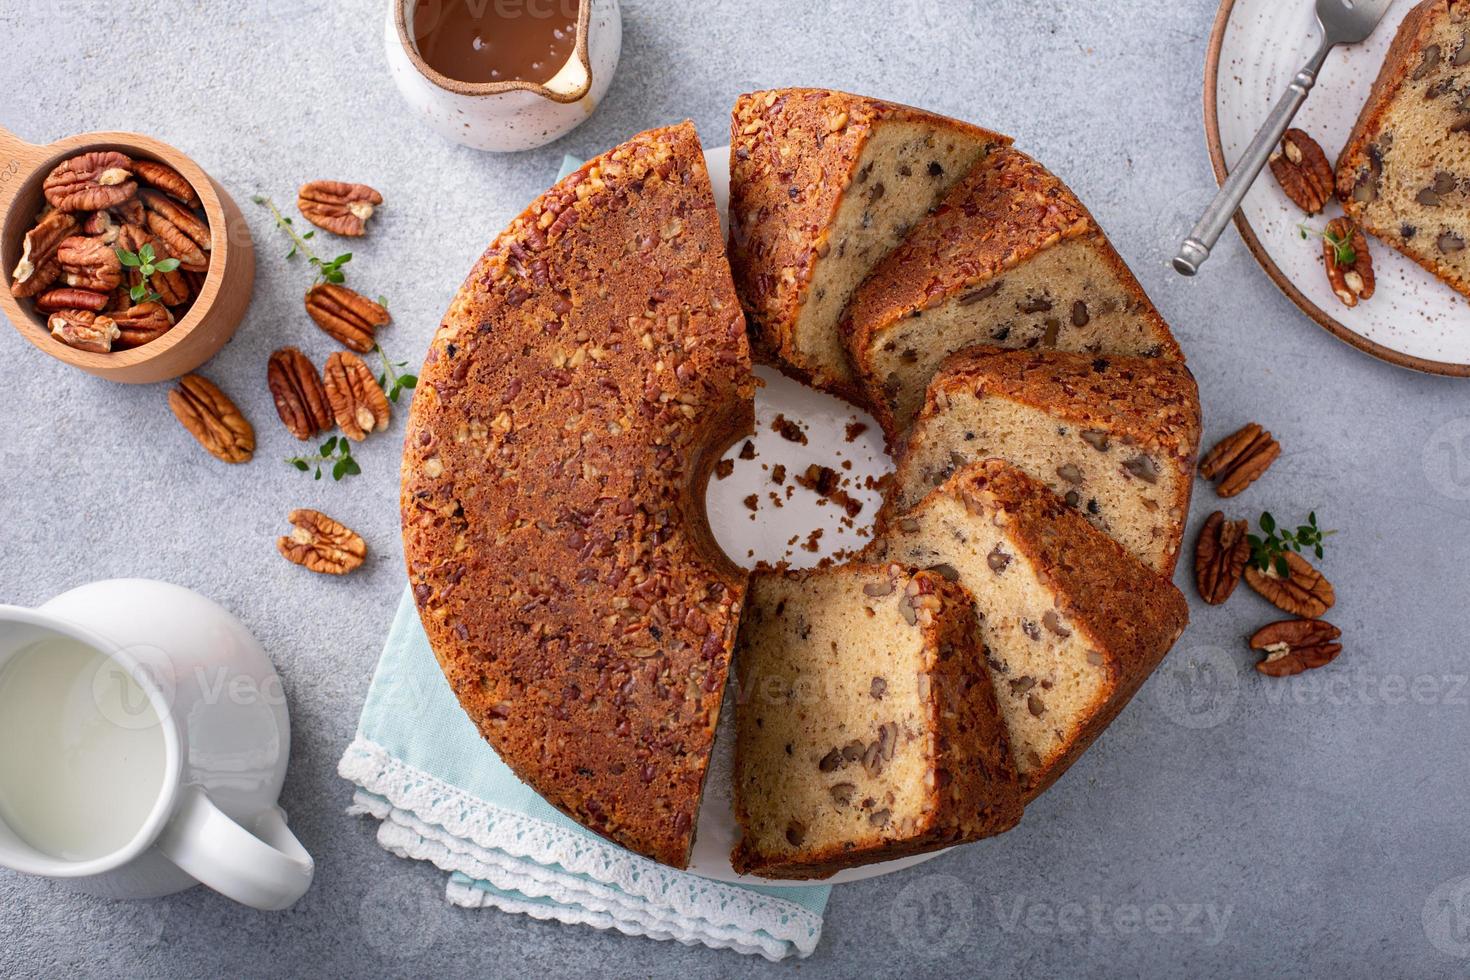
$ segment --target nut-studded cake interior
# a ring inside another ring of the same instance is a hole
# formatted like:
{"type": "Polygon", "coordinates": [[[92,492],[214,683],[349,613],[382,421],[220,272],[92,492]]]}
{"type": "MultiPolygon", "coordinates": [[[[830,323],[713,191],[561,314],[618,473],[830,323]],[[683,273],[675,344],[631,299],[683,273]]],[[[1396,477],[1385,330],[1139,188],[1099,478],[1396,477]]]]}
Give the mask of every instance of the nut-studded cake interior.
{"type": "Polygon", "coordinates": [[[850,397],[858,396],[850,360],[836,326],[854,288],[922,215],[987,152],[1010,141],[1002,135],[904,106],[828,90],[784,89],[747,94],[738,100],[732,119],[731,190],[731,258],[740,294],[762,346],[784,368],[820,386],[850,397]]]}
{"type": "Polygon", "coordinates": [[[678,867],[686,864],[745,581],[712,542],[701,504],[708,472],[725,445],[752,426],[752,384],[743,318],[734,294],[702,152],[691,125],[646,132],[585,165],[534,203],[486,252],[455,299],[426,357],[406,440],[402,501],[406,556],[413,593],[437,657],[465,709],[516,774],[575,819],[639,853],[678,867]]]}
{"type": "Polygon", "coordinates": [[[819,877],[843,867],[947,845],[1008,829],[1020,816],[1016,784],[1002,726],[989,686],[969,594],[934,573],[880,565],[754,576],[743,619],[737,663],[739,686],[736,805],[744,836],[733,858],[737,870],[787,877],[819,877]]]}
{"type": "Polygon", "coordinates": [[[1008,731],[1017,771],[1029,800],[1053,781],[1127,701],[1184,628],[1188,611],[1178,591],[1076,515],[1043,487],[1003,461],[991,459],[964,468],[909,513],[891,523],[872,550],[873,556],[921,567],[943,567],[973,594],[992,681],[1008,731]]]}
{"type": "Polygon", "coordinates": [[[1457,290],[1470,294],[1470,130],[1470,4],[1430,0],[1409,14],[1376,86],[1340,163],[1336,180],[1346,210],[1370,232],[1394,245],[1448,280],[1457,290]]]}
{"type": "Polygon", "coordinates": [[[1050,351],[1002,351],[974,347],[951,358],[931,384],[926,408],[910,435],[886,503],[885,519],[908,510],[965,464],[989,457],[1002,457],[1048,487],[1074,509],[1156,571],[1171,575],[1177,558],[1192,485],[1192,470],[1199,437],[1198,393],[1191,377],[1180,362],[1144,358],[1106,357],[1050,351]]]}
{"type": "Polygon", "coordinates": [[[971,167],[984,151],[986,146],[949,130],[919,123],[894,122],[878,125],[866,142],[826,237],[819,243],[804,301],[795,324],[793,362],[810,366],[815,376],[848,385],[855,381],[847,351],[838,327],[839,319],[854,290],[881,259],[900,243],[912,225],[935,205],[942,193],[971,167]]]}
{"type": "Polygon", "coordinates": [[[988,156],[873,272],[854,295],[843,330],[870,401],[891,439],[901,434],[921,409],[927,384],[946,355],[975,344],[1142,356],[1178,356],[1177,345],[1138,283],[1079,202],[1061,182],[1023,154],[1005,147],[988,156]]]}

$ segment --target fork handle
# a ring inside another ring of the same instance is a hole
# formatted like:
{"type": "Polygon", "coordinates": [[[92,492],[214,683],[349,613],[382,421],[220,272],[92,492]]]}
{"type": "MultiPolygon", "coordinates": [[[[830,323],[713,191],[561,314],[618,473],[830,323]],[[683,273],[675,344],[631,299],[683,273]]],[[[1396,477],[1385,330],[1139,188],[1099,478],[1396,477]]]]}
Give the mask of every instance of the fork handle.
{"type": "Polygon", "coordinates": [[[1296,75],[1218,192],[1202,217],[1182,244],[1173,262],[1174,269],[1183,275],[1192,277],[1207,258],[1257,176],[1264,166],[1314,85],[1333,43],[1324,37],[1323,42],[1307,64],[1296,75]]]}

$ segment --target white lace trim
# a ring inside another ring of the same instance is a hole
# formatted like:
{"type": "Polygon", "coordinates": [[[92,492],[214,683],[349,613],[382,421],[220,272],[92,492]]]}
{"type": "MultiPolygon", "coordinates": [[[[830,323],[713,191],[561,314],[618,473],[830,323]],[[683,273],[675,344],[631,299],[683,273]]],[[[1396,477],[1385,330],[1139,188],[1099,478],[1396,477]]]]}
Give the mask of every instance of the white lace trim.
{"type": "Polygon", "coordinates": [[[790,901],[671,869],[596,839],[487,802],[403,763],[360,734],[339,762],[339,774],[361,787],[349,812],[381,819],[379,844],[399,856],[428,861],[445,870],[488,883],[494,892],[450,880],[447,900],[465,907],[488,907],[628,934],[759,954],[773,960],[811,954],[820,938],[822,918],[790,901]]]}

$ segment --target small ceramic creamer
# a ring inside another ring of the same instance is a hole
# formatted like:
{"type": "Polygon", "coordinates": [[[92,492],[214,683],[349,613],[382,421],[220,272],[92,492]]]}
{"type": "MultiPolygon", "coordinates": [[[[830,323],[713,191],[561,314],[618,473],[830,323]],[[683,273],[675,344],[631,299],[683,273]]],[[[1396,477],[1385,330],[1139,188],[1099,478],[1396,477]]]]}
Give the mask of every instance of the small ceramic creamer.
{"type": "Polygon", "coordinates": [[[103,897],[151,899],[202,883],[243,904],[262,909],[286,909],[305,893],[313,879],[314,862],[289,830],[277,802],[290,754],[289,721],[281,682],[264,650],[238,619],[211,601],[180,587],[146,579],[101,581],[69,591],[35,609],[0,605],[0,866],[51,878],[103,897]]]}
{"type": "Polygon", "coordinates": [[[566,134],[590,116],[608,90],[620,56],[622,24],[618,0],[389,0],[385,28],[385,44],[390,72],[414,113],[447,138],[476,149],[517,152],[542,146],[566,134]],[[569,58],[543,82],[512,79],[508,80],[468,82],[449,77],[433,67],[423,55],[415,39],[425,35],[432,19],[445,16],[449,6],[474,2],[476,15],[531,18],[551,17],[561,4],[575,3],[575,41],[569,58]]]}

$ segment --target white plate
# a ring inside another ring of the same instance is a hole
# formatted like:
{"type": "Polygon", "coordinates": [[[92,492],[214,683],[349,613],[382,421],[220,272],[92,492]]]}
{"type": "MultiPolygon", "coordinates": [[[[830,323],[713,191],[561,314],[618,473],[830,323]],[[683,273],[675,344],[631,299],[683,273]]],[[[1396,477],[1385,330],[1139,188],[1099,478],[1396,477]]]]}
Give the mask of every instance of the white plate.
{"type": "MultiPolygon", "coordinates": [[[[1270,277],[1308,316],[1346,342],[1401,366],[1441,374],[1470,375],[1470,309],[1467,300],[1391,247],[1370,238],[1377,288],[1373,298],[1349,310],[1332,295],[1322,264],[1320,240],[1302,240],[1298,225],[1304,221],[1317,230],[1341,212],[1334,202],[1323,215],[1308,219],[1288,200],[1271,174],[1264,172],[1246,196],[1236,220],[1245,242],[1270,277]]],[[[1205,87],[1207,139],[1218,180],[1223,180],[1260,125],[1317,43],[1312,0],[1223,0],[1207,56],[1205,87]]],[[[1314,137],[1334,161],[1347,139],[1399,23],[1413,5],[1413,0],[1397,0],[1367,42],[1334,50],[1294,125],[1314,137]]]]}
{"type": "MultiPolygon", "coordinates": [[[[757,454],[750,460],[739,459],[742,439],[725,455],[735,466],[728,478],[712,477],[705,501],[715,539],[730,557],[744,566],[785,561],[794,567],[810,567],[826,556],[863,547],[882,495],[867,486],[890,469],[880,430],[872,418],[840,400],[793,381],[766,367],[755,369],[766,385],[756,394],[756,431],[749,439],[757,454]],[[844,489],[863,506],[850,520],[844,509],[793,482],[812,463],[829,466],[845,477],[844,489]],[[800,424],[808,441],[804,445],[789,440],[771,429],[779,414],[800,424]],[[784,486],[774,483],[771,470],[778,465],[786,467],[784,486]],[[849,441],[848,425],[862,422],[867,428],[849,441]],[[751,493],[758,496],[757,510],[753,513],[744,501],[751,493]],[[807,548],[810,534],[820,528],[822,533],[807,548]],[[772,494],[782,501],[778,508],[772,494]]],[[[728,858],[739,836],[731,801],[735,709],[728,689],[699,817],[690,871],[708,878],[749,884],[810,885],[810,881],[780,881],[736,874],[728,858]]],[[[706,159],[722,222],[727,214],[729,184],[728,147],[706,150],[706,159]]],[[[839,872],[824,883],[850,882],[902,870],[935,856],[933,852],[839,872]]]]}

